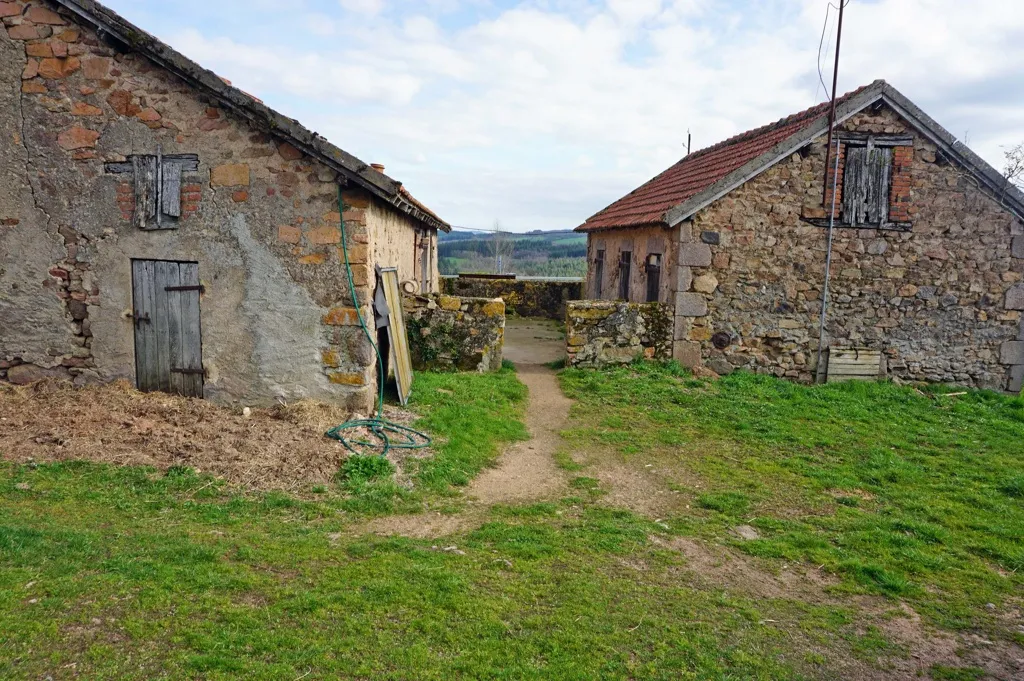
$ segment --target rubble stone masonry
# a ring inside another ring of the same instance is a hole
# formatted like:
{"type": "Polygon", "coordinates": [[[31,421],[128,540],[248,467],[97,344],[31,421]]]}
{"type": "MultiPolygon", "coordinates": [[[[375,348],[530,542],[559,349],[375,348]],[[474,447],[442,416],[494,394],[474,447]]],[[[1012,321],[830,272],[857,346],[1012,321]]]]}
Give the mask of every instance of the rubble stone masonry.
{"type": "Polygon", "coordinates": [[[574,367],[598,367],[628,363],[638,359],[667,359],[671,358],[673,316],[672,305],[664,303],[631,303],[622,301],[587,300],[569,302],[566,321],[567,365],[574,367]]]}
{"type": "Polygon", "coordinates": [[[453,295],[462,296],[491,298],[500,297],[505,303],[507,314],[525,317],[539,317],[564,321],[567,302],[583,298],[584,281],[499,279],[460,276],[442,278],[442,292],[453,295]]]}
{"type": "MultiPolygon", "coordinates": [[[[21,382],[56,373],[83,382],[134,378],[131,259],[196,261],[205,291],[201,303],[206,396],[221,401],[256,404],[309,397],[347,403],[355,411],[369,411],[375,393],[373,352],[360,331],[344,267],[338,194],[337,173],[217,104],[185,82],[141,56],[118,49],[50,3],[39,0],[0,0],[0,251],[4,256],[0,266],[0,378],[21,382]],[[124,162],[131,154],[157,154],[197,154],[199,170],[182,174],[181,215],[174,229],[142,230],[132,225],[135,198],[131,175],[108,173],[108,163],[124,162]]],[[[346,188],[344,218],[358,302],[369,319],[375,226],[369,216],[374,199],[359,189],[346,188]]]]}
{"type": "Polygon", "coordinates": [[[457,370],[485,372],[500,370],[502,363],[506,304],[499,298],[483,298],[461,297],[442,294],[402,296],[413,368],[417,370],[453,371],[457,370]]]}
{"type": "MultiPolygon", "coordinates": [[[[944,160],[937,148],[886,108],[858,113],[842,126],[848,131],[915,135],[913,147],[896,147],[890,211],[894,219],[912,222],[909,232],[837,228],[835,235],[827,335],[830,345],[882,349],[889,375],[900,379],[945,382],[1019,392],[1024,371],[1024,225],[966,172],[944,160]]],[[[818,139],[802,153],[796,153],[719,199],[682,225],[679,248],[687,282],[676,297],[676,357],[691,365],[701,362],[722,373],[739,367],[805,381],[814,380],[827,231],[801,218],[825,218],[822,206],[825,139],[818,139]]]]}

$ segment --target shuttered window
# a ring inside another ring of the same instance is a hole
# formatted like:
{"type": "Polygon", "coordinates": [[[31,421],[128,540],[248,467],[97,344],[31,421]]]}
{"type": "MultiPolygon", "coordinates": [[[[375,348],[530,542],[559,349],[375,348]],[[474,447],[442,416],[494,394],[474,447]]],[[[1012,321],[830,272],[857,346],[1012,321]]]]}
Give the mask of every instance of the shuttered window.
{"type": "Polygon", "coordinates": [[[843,220],[852,225],[883,225],[888,222],[893,152],[891,147],[851,146],[847,148],[844,172],[843,201],[843,220]]]}
{"type": "Polygon", "coordinates": [[[106,172],[111,173],[129,174],[133,177],[135,210],[133,220],[136,227],[143,230],[176,229],[181,215],[181,181],[183,172],[197,172],[199,163],[195,154],[181,154],[165,155],[159,152],[154,155],[129,155],[127,162],[106,163],[106,172]]]}
{"type": "Polygon", "coordinates": [[[619,266],[619,299],[629,301],[631,269],[631,261],[632,255],[631,251],[623,251],[620,253],[619,266]]]}
{"type": "Polygon", "coordinates": [[[660,298],[660,288],[661,276],[662,254],[649,254],[646,261],[647,291],[646,302],[658,302],[660,298]]]}
{"type": "Polygon", "coordinates": [[[843,131],[839,136],[842,148],[839,164],[837,207],[842,226],[903,230],[910,229],[910,204],[912,188],[912,165],[914,158],[913,136],[897,134],[881,135],[843,131]]]}

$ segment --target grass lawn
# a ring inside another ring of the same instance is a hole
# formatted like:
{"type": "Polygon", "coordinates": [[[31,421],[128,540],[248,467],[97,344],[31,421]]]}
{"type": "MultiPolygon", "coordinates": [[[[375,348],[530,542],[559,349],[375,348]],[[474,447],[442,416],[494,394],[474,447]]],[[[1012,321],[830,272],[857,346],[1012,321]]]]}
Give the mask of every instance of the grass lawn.
{"type": "Polygon", "coordinates": [[[1024,641],[1019,631],[1008,630],[988,605],[1002,606],[1024,592],[1024,399],[977,391],[950,395],[953,390],[934,386],[923,391],[888,384],[851,383],[809,387],[742,372],[714,382],[695,380],[675,365],[638,364],[604,372],[569,370],[562,373],[563,389],[578,402],[573,415],[578,424],[567,435],[577,449],[604,449],[625,460],[644,461],[668,470],[667,484],[694,508],[665,519],[674,532],[726,543],[754,556],[815,565],[841,578],[845,590],[903,599],[932,623],[950,630],[980,629],[988,635],[1024,641]],[[762,538],[745,542],[728,531],[739,523],[753,525],[762,538]]]}
{"type": "MultiPolygon", "coordinates": [[[[526,436],[521,420],[524,391],[509,368],[495,375],[418,375],[413,407],[424,416],[417,425],[437,436],[436,456],[411,468],[411,487],[393,483],[386,467],[360,458],[346,465],[336,486],[312,498],[240,494],[188,469],[155,470],[80,463],[21,465],[0,462],[0,678],[493,679],[743,679],[846,678],[906,654],[851,605],[785,596],[767,598],[697,584],[673,542],[689,537],[742,550],[768,563],[814,563],[839,576],[838,597],[872,594],[895,607],[904,599],[938,627],[978,629],[1004,643],[1013,637],[984,604],[1002,607],[1021,589],[1024,402],[986,394],[933,398],[892,386],[831,386],[809,389],[755,376],[734,376],[713,384],[693,380],[671,365],[639,365],[606,372],[563,371],[563,386],[577,400],[563,464],[578,469],[564,498],[531,506],[494,508],[476,530],[435,541],[367,536],[358,527],[370,515],[424,508],[459,508],[452,490],[467,482],[509,442],[526,436]],[[650,462],[680,475],[669,483],[680,499],[678,511],[659,519],[608,506],[596,462],[573,463],[581,452],[599,452],[641,467],[650,462]],[[741,521],[755,526],[764,538],[747,542],[732,540],[728,529],[741,521]]],[[[976,678],[978,670],[966,665],[934,665],[932,678],[976,678]]]]}

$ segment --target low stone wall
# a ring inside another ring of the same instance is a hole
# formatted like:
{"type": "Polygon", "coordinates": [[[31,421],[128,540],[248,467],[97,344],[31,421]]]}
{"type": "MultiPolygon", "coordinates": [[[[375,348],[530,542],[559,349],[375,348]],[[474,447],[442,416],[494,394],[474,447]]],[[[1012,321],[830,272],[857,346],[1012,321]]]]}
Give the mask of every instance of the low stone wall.
{"type": "Polygon", "coordinates": [[[567,365],[577,367],[597,367],[630,362],[639,357],[650,359],[668,359],[672,357],[673,337],[673,311],[670,305],[662,303],[632,303],[617,301],[589,300],[569,302],[568,306],[566,334],[567,344],[567,365]]]}
{"type": "Polygon", "coordinates": [[[496,279],[465,277],[443,278],[441,287],[443,292],[450,295],[492,298],[501,298],[505,303],[507,313],[525,317],[538,317],[554,319],[561,321],[565,318],[567,302],[582,299],[584,281],[496,279]]]}
{"type": "Polygon", "coordinates": [[[403,296],[403,307],[414,370],[495,372],[501,367],[505,321],[505,303],[500,299],[458,297],[442,294],[403,296]]]}

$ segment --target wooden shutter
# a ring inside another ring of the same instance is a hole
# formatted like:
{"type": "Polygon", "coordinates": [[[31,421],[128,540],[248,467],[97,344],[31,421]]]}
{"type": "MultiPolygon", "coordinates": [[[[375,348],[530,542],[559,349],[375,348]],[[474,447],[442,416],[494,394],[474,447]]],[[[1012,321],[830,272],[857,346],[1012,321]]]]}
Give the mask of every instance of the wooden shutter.
{"type": "Polygon", "coordinates": [[[620,254],[619,269],[619,298],[625,301],[629,301],[630,291],[631,265],[631,259],[632,255],[631,251],[622,251],[620,254]]]}
{"type": "Polygon", "coordinates": [[[181,180],[182,166],[179,162],[165,159],[161,171],[161,211],[163,215],[176,218],[181,216],[181,180]]]}
{"type": "Polygon", "coordinates": [[[156,156],[132,156],[131,161],[133,168],[135,196],[135,202],[134,225],[140,229],[152,229],[156,227],[157,202],[157,172],[158,162],[156,156]]]}
{"type": "Polygon", "coordinates": [[[658,302],[660,298],[660,285],[662,256],[659,254],[649,254],[646,265],[647,283],[647,291],[646,302],[658,302]]]}
{"type": "Polygon", "coordinates": [[[889,212],[889,198],[891,182],[892,154],[892,147],[848,146],[845,157],[843,191],[843,219],[845,223],[855,226],[881,226],[888,222],[889,212]]]}

